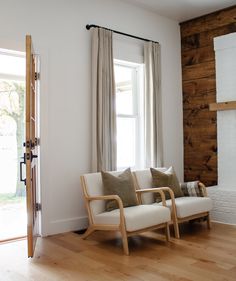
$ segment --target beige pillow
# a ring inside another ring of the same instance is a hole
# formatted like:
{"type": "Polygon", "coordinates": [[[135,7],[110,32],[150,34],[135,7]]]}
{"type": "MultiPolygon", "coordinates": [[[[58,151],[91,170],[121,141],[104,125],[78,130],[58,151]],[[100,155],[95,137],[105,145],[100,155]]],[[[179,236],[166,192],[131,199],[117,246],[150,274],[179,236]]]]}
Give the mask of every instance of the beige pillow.
{"type": "MultiPolygon", "coordinates": [[[[101,173],[104,189],[104,194],[107,195],[118,195],[121,199],[123,203],[123,206],[126,207],[134,206],[138,204],[137,199],[130,168],[128,168],[122,173],[117,176],[115,176],[110,173],[102,171],[101,173]]],[[[113,210],[118,208],[117,201],[113,200],[110,200],[106,201],[106,210],[109,211],[113,210]]]]}
{"type": "MultiPolygon", "coordinates": [[[[163,172],[161,172],[153,168],[150,168],[152,175],[152,184],[153,188],[164,187],[170,187],[174,193],[175,197],[183,197],[184,195],[181,189],[180,184],[173,168],[174,167],[170,167],[167,171],[163,172]]],[[[156,193],[155,192],[155,196],[156,202],[161,202],[161,198],[160,194],[156,193]]],[[[165,191],[166,200],[170,199],[170,195],[169,192],[165,191]]]]}

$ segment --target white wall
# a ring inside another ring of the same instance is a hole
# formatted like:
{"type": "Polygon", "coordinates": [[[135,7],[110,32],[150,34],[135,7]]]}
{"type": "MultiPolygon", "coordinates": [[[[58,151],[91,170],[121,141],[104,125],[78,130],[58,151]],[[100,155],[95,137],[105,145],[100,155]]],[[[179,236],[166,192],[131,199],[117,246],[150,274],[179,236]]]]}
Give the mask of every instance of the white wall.
{"type": "Polygon", "coordinates": [[[1,2],[0,17],[0,48],[24,50],[24,40],[25,34],[32,34],[35,49],[41,56],[41,83],[42,87],[41,100],[41,166],[42,201],[43,207],[42,214],[43,220],[42,229],[43,235],[83,228],[86,224],[86,213],[81,193],[79,178],[81,174],[90,171],[91,145],[91,112],[90,75],[91,71],[90,60],[91,33],[84,28],[87,23],[94,23],[161,42],[162,54],[162,78],[164,133],[164,158],[166,167],[173,164],[181,180],[183,175],[183,143],[181,73],[180,40],[179,27],[178,23],[142,9],[116,0],[92,0],[88,1],[76,0],[43,0],[39,1],[31,0],[10,0],[1,2]]]}

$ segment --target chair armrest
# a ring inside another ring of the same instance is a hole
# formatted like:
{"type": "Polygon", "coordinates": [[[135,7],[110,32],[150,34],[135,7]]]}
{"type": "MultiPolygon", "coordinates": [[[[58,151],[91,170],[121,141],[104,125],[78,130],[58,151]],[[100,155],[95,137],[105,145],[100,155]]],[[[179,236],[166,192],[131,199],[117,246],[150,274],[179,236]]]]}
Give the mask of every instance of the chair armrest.
{"type": "Polygon", "coordinates": [[[137,195],[140,197],[141,194],[144,193],[150,193],[148,192],[155,193],[159,193],[161,195],[162,203],[163,206],[167,206],[166,205],[165,195],[163,191],[165,191],[169,192],[171,199],[171,200],[175,202],[174,200],[175,200],[173,191],[168,187],[161,187],[159,188],[152,188],[136,190],[137,195]]]}
{"type": "Polygon", "coordinates": [[[202,192],[204,196],[205,197],[209,196],[207,195],[207,191],[206,187],[203,183],[199,181],[198,184],[199,189],[203,191],[202,192]]]}
{"type": "Polygon", "coordinates": [[[160,189],[162,188],[150,188],[148,189],[144,189],[136,190],[137,195],[140,203],[141,201],[141,194],[144,193],[159,193],[161,197],[162,201],[162,205],[165,206],[166,206],[166,202],[164,192],[160,189]]]}
{"type": "Polygon", "coordinates": [[[170,198],[172,204],[171,205],[171,209],[172,217],[173,221],[176,221],[177,219],[176,209],[175,200],[174,192],[168,187],[158,187],[160,188],[156,188],[142,189],[136,190],[137,195],[139,195],[139,196],[143,193],[152,192],[156,192],[160,191],[159,193],[161,194],[162,202],[163,206],[166,206],[166,202],[164,192],[162,191],[166,191],[169,192],[170,196],[171,200],[170,198]],[[163,200],[164,201],[164,205],[163,202],[163,200]],[[163,199],[164,196],[164,200],[163,199]]]}
{"type": "Polygon", "coordinates": [[[121,199],[118,195],[103,195],[101,196],[90,196],[86,198],[88,201],[103,200],[116,200],[118,204],[119,208],[119,209],[123,209],[124,207],[123,208],[123,203],[121,199]]]}

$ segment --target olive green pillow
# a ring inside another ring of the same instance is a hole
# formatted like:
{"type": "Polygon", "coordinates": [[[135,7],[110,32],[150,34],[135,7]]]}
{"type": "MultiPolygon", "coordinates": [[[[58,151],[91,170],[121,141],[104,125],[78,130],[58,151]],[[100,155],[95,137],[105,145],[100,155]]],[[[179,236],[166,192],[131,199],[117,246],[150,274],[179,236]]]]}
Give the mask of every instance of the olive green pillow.
{"type": "MultiPolygon", "coordinates": [[[[170,187],[174,193],[175,197],[183,197],[184,195],[181,189],[180,184],[173,168],[174,167],[170,167],[167,171],[163,172],[161,172],[153,168],[150,168],[152,176],[152,186],[153,188],[164,187],[170,187]]],[[[156,202],[161,202],[161,197],[159,193],[155,193],[155,196],[156,202]]],[[[165,191],[165,194],[166,200],[170,199],[170,195],[169,192],[165,191]]]]}
{"type": "MultiPolygon", "coordinates": [[[[134,206],[138,204],[137,199],[130,168],[128,168],[122,173],[117,176],[115,176],[110,173],[102,171],[101,173],[104,189],[104,194],[107,195],[118,195],[121,199],[123,203],[123,206],[126,207],[134,206]]],[[[107,201],[106,202],[106,211],[110,211],[118,208],[118,205],[116,200],[109,200],[107,201]]]]}

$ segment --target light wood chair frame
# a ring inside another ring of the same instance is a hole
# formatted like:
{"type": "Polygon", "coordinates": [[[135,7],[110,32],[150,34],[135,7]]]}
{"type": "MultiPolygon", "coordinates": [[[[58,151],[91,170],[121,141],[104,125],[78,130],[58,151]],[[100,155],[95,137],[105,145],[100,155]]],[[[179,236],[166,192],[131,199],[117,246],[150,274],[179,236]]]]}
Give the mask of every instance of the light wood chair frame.
{"type": "MultiPolygon", "coordinates": [[[[83,176],[80,177],[86,208],[88,213],[88,217],[89,225],[86,231],[81,238],[85,239],[95,231],[99,230],[106,231],[119,231],[121,234],[123,246],[123,250],[125,255],[129,255],[128,237],[130,236],[139,234],[143,232],[164,228],[165,232],[166,241],[170,241],[169,222],[164,223],[145,228],[131,232],[127,231],[126,227],[124,211],[124,207],[121,198],[117,195],[90,196],[87,191],[87,187],[86,178],[83,176]],[[119,224],[115,225],[111,224],[112,225],[106,224],[95,224],[94,219],[93,213],[90,206],[90,203],[96,200],[116,200],[119,208],[120,214],[120,220],[119,224]]],[[[153,188],[149,190],[146,189],[142,190],[140,189],[135,191],[138,199],[138,203],[140,204],[140,197],[142,193],[150,192],[155,193],[159,193],[161,197],[162,201],[162,205],[166,207],[165,195],[162,188],[153,188]]]]}
{"type": "MultiPolygon", "coordinates": [[[[175,234],[175,238],[180,239],[179,224],[180,223],[200,218],[206,218],[207,226],[209,230],[211,227],[210,213],[208,212],[204,212],[189,216],[182,218],[178,218],[177,213],[174,192],[168,187],[159,187],[163,190],[161,191],[166,191],[169,193],[171,202],[171,216],[172,220],[171,220],[170,224],[173,224],[175,234]]],[[[133,175],[136,191],[141,190],[145,190],[150,191],[154,188],[144,189],[140,189],[140,188],[136,174],[134,171],[133,175]]],[[[198,182],[198,186],[202,191],[203,197],[207,197],[207,191],[205,186],[202,182],[198,182]]],[[[139,201],[141,205],[142,203],[142,197],[140,193],[139,197],[139,201]]]]}

